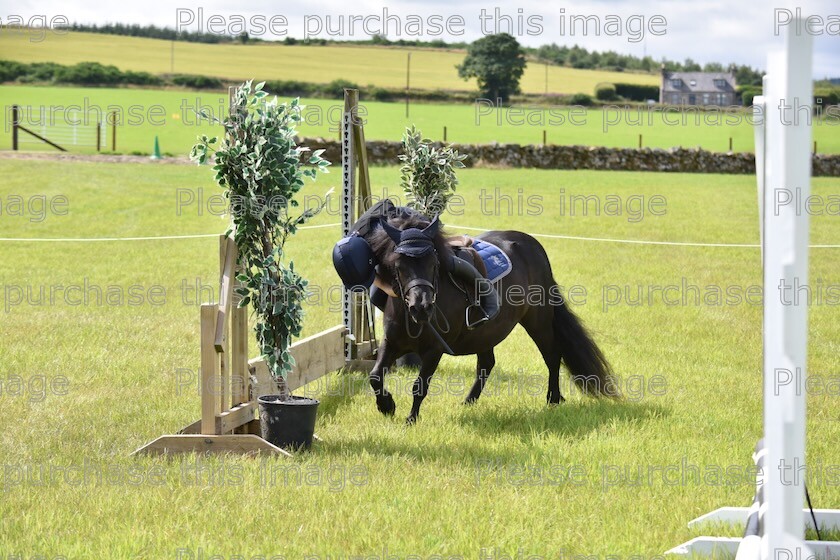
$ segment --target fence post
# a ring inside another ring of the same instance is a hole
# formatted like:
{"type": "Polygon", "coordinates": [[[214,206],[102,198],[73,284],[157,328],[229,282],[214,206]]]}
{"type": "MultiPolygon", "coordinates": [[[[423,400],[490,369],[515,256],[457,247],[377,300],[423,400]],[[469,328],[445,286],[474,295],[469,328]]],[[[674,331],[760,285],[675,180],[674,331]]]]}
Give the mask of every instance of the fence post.
{"type": "Polygon", "coordinates": [[[97,152],[101,152],[101,122],[97,120],[96,127],[96,148],[97,152]]]}
{"type": "Polygon", "coordinates": [[[732,152],[733,150],[733,139],[730,135],[729,140],[729,152],[732,152]]]}
{"type": "Polygon", "coordinates": [[[443,141],[446,142],[447,142],[447,126],[444,126],[443,129],[443,141]]]}
{"type": "Polygon", "coordinates": [[[543,146],[546,146],[547,144],[547,131],[544,129],[542,132],[542,142],[543,146]]]}
{"type": "Polygon", "coordinates": [[[17,151],[18,149],[18,136],[19,114],[19,105],[12,105],[12,112],[11,116],[12,124],[12,150],[17,151]]]}
{"type": "Polygon", "coordinates": [[[643,135],[641,134],[639,134],[638,143],[638,147],[641,149],[643,146],[643,135]]]}
{"type": "Polygon", "coordinates": [[[111,149],[112,152],[116,152],[116,111],[112,111],[111,115],[112,119],[111,126],[112,130],[111,149]]]}

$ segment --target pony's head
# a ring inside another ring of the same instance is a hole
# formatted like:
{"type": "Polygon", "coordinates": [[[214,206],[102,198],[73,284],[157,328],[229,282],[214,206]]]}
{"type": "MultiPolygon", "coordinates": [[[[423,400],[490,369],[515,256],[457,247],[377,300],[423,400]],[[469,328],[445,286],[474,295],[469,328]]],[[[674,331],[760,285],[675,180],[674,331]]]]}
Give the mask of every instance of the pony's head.
{"type": "Polygon", "coordinates": [[[436,218],[430,222],[422,215],[405,213],[387,219],[383,217],[380,222],[381,226],[372,236],[371,245],[381,265],[381,275],[392,284],[395,293],[402,298],[412,319],[417,322],[426,322],[431,318],[437,295],[440,263],[445,261],[452,251],[442,234],[439,220],[436,218]]]}

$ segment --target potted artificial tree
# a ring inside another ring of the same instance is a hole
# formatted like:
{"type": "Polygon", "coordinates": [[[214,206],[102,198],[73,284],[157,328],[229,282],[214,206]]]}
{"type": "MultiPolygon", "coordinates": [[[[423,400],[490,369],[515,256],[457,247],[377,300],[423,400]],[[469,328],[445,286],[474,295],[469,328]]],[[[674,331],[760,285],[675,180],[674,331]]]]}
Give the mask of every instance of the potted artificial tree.
{"type": "Polygon", "coordinates": [[[225,134],[218,148],[213,148],[218,139],[201,136],[191,152],[191,158],[202,165],[212,153],[215,164],[215,179],[224,190],[228,200],[232,222],[231,228],[239,255],[238,294],[240,307],[251,305],[254,317],[253,324],[259,348],[277,387],[276,393],[258,398],[263,438],[280,447],[309,447],[313,436],[318,400],[291,396],[285,380],[295,364],[289,349],[293,338],[301,334],[303,315],[302,302],[306,295],[307,282],[295,271],[293,262],[285,258],[284,245],[298,227],[317,213],[321,208],[307,209],[300,213],[293,211],[298,205],[294,198],[308,177],[314,180],[319,172],[325,172],[329,162],[320,157],[322,150],[308,154],[309,149],[296,144],[296,125],[302,120],[299,99],[280,104],[275,97],[269,101],[261,83],[254,86],[248,81],[236,88],[232,98],[230,114],[223,120],[213,119],[224,127],[225,134]],[[311,167],[302,169],[303,156],[311,167]]]}
{"type": "Polygon", "coordinates": [[[463,161],[467,158],[467,154],[461,154],[450,145],[444,146],[435,146],[430,140],[422,138],[422,133],[413,126],[406,128],[402,141],[404,154],[397,156],[402,163],[400,170],[401,176],[401,185],[411,207],[430,218],[435,218],[444,212],[449,201],[455,192],[458,182],[455,171],[465,167],[463,161]]]}

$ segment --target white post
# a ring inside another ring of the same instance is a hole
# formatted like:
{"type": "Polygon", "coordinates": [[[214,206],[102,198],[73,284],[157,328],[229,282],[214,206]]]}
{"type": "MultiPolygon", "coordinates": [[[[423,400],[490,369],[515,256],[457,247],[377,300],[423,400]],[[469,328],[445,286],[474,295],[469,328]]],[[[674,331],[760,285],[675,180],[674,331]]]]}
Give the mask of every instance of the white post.
{"type": "MultiPolygon", "coordinates": [[[[764,197],[765,193],[766,129],[767,107],[765,95],[753,97],[754,138],[755,160],[757,184],[760,242],[761,248],[762,264],[764,257],[764,212],[765,206],[764,197]]],[[[762,79],[762,92],[767,92],[768,84],[768,79],[766,75],[762,79]]]]}
{"type": "Polygon", "coordinates": [[[797,199],[805,200],[810,193],[812,77],[812,53],[811,36],[807,33],[796,34],[793,29],[806,29],[800,20],[788,27],[784,52],[771,54],[768,62],[769,88],[765,93],[766,119],[766,143],[764,213],[764,440],[767,451],[762,524],[761,558],[767,560],[811,557],[811,553],[805,545],[803,520],[806,398],[804,391],[807,343],[808,215],[794,203],[797,199]]]}
{"type": "Polygon", "coordinates": [[[746,525],[745,538],[719,537],[697,537],[670,550],[665,554],[692,555],[736,555],[736,560],[801,560],[840,558],[840,541],[804,541],[806,526],[840,530],[840,510],[821,509],[805,510],[805,481],[807,315],[810,293],[808,283],[809,216],[804,202],[810,194],[812,93],[812,38],[799,17],[788,29],[784,52],[770,56],[762,97],[754,98],[755,112],[763,111],[756,123],[756,170],[761,223],[764,288],[763,362],[764,438],[756,456],[757,464],[763,451],[764,466],[759,468],[757,499],[752,508],[724,507],[692,520],[689,528],[714,522],[746,525]],[[756,505],[758,513],[758,544],[754,524],[756,505]],[[793,35],[792,29],[804,30],[801,35],[793,35]]]}

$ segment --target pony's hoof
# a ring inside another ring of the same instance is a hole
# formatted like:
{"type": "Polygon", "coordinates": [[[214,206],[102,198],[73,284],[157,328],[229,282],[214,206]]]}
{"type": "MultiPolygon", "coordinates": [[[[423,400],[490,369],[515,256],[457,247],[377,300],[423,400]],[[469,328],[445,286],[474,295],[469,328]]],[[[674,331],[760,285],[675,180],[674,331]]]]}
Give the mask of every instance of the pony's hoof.
{"type": "Polygon", "coordinates": [[[561,395],[555,396],[550,393],[547,397],[547,402],[549,406],[554,406],[565,403],[565,398],[561,395]]]}
{"type": "Polygon", "coordinates": [[[406,426],[411,426],[415,424],[417,420],[417,416],[413,415],[409,415],[406,419],[405,422],[406,426]]]}
{"type": "Polygon", "coordinates": [[[464,400],[462,404],[466,406],[472,405],[476,403],[478,399],[474,397],[469,397],[464,400]]]}
{"type": "Polygon", "coordinates": [[[381,397],[377,397],[377,407],[380,412],[384,415],[388,416],[392,416],[395,414],[396,406],[393,397],[390,395],[381,397]]]}

